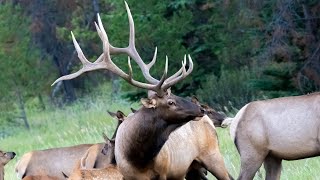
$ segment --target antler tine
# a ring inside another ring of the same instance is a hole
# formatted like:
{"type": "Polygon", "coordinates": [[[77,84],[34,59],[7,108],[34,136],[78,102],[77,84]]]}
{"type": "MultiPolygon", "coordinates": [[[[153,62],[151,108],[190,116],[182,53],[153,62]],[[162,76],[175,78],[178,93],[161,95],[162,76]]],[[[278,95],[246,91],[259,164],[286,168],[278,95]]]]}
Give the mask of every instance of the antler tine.
{"type": "Polygon", "coordinates": [[[74,73],[60,77],[51,85],[53,85],[60,81],[65,80],[69,80],[75,78],[88,71],[92,71],[100,69],[106,69],[114,73],[122,78],[134,86],[145,89],[151,90],[156,92],[160,96],[164,95],[164,94],[169,87],[182,80],[188,75],[190,74],[193,68],[193,63],[190,55],[188,56],[189,60],[189,68],[187,72],[185,68],[186,64],[186,57],[182,63],[182,68],[176,73],[167,79],[168,67],[168,58],[166,55],[166,61],[165,65],[164,72],[160,80],[153,78],[150,74],[149,70],[155,63],[157,55],[157,48],[155,48],[155,52],[152,60],[149,64],[145,64],[142,60],[135,47],[135,37],[134,24],[132,16],[129,7],[125,1],[126,8],[128,15],[130,29],[129,46],[125,48],[121,48],[113,47],[109,42],[107,34],[104,28],[99,14],[97,15],[98,25],[95,21],[95,25],[99,36],[103,44],[103,52],[96,61],[92,63],[86,58],[74,36],[71,31],[72,39],[79,58],[83,66],[81,69],[74,73]],[[127,74],[114,64],[111,58],[111,54],[117,54],[119,53],[124,53],[129,55],[128,60],[129,74],[127,74]],[[130,60],[130,56],[138,64],[144,76],[149,83],[145,83],[137,81],[133,79],[133,73],[130,60]]]}
{"type": "MultiPolygon", "coordinates": [[[[91,63],[90,60],[89,62],[83,53],[78,43],[75,38],[73,33],[71,32],[73,42],[79,58],[83,66],[80,70],[74,73],[67,75],[61,77],[56,80],[51,86],[52,86],[59,82],[64,80],[68,80],[73,79],[88,71],[97,70],[95,69],[100,69],[104,68],[99,64],[95,63],[91,63]]],[[[97,62],[101,61],[102,57],[101,55],[96,61],[97,62]]]]}
{"type": "MultiPolygon", "coordinates": [[[[147,65],[145,64],[137,51],[135,45],[135,31],[133,18],[129,7],[126,1],[125,2],[126,9],[128,16],[129,26],[130,30],[129,39],[129,45],[127,51],[127,52],[131,57],[138,65],[142,71],[143,75],[148,82],[154,84],[160,83],[158,82],[160,81],[156,79],[150,75],[150,69],[156,60],[156,56],[155,55],[152,61],[147,65]]],[[[156,51],[155,54],[156,55],[156,51]]]]}
{"type": "MultiPolygon", "coordinates": [[[[179,76],[182,72],[184,67],[182,66],[177,72],[168,78],[166,79],[165,83],[172,81],[174,79],[179,76]]],[[[184,55],[184,63],[186,63],[186,55],[184,55]]]]}
{"type": "Polygon", "coordinates": [[[162,87],[163,91],[164,91],[172,86],[177,83],[183,80],[184,79],[192,72],[193,68],[193,63],[192,59],[190,55],[188,55],[189,63],[189,67],[187,71],[186,71],[185,67],[186,65],[186,61],[185,59],[182,63],[182,71],[181,75],[175,78],[168,82],[165,82],[162,87]]]}
{"type": "Polygon", "coordinates": [[[151,67],[155,64],[157,56],[157,46],[155,49],[154,55],[152,60],[147,66],[147,67],[149,71],[151,67]]]}
{"type": "Polygon", "coordinates": [[[129,76],[128,74],[129,77],[125,79],[126,81],[135,86],[150,90],[151,90],[157,93],[159,97],[160,96],[163,96],[164,92],[165,92],[161,87],[167,77],[168,67],[168,61],[166,58],[166,62],[164,72],[161,79],[160,80],[157,84],[153,85],[139,82],[133,79],[132,67],[131,65],[130,58],[128,55],[129,76]]]}
{"type": "MultiPolygon", "coordinates": [[[[157,91],[155,92],[164,92],[162,88],[161,87],[165,81],[167,77],[168,69],[168,58],[166,55],[166,60],[164,72],[162,77],[156,87],[157,91]]],[[[161,93],[158,93],[158,95],[161,95],[161,93]]]]}
{"type": "MultiPolygon", "coordinates": [[[[107,64],[106,65],[106,69],[107,69],[118,75],[131,84],[137,87],[139,87],[145,89],[152,90],[160,93],[160,89],[162,88],[158,88],[159,84],[149,84],[140,82],[133,79],[133,73],[130,60],[130,57],[128,57],[129,75],[125,73],[112,62],[110,54],[110,45],[107,34],[103,26],[103,25],[99,15],[98,18],[98,22],[99,26],[95,23],[97,30],[99,36],[103,43],[103,49],[104,59],[103,63],[107,64]]],[[[162,85],[161,83],[160,87],[162,85]]]]}
{"type": "MultiPolygon", "coordinates": [[[[90,71],[101,69],[106,69],[118,75],[131,84],[137,87],[139,87],[145,89],[152,90],[161,93],[161,88],[159,88],[159,84],[150,84],[144,83],[137,81],[132,78],[132,70],[131,65],[129,59],[129,67],[130,73],[129,75],[125,73],[112,62],[110,55],[110,46],[107,35],[103,27],[100,17],[98,15],[98,20],[99,26],[95,23],[96,28],[99,36],[103,43],[103,54],[93,63],[87,60],[73,34],[72,32],[72,37],[79,59],[80,59],[83,66],[80,70],[72,74],[60,77],[51,85],[53,85],[60,81],[65,80],[69,80],[77,77],[85,72],[90,71]]],[[[166,70],[167,72],[167,68],[166,66],[166,70]]],[[[160,86],[162,85],[161,83],[160,86]]]]}

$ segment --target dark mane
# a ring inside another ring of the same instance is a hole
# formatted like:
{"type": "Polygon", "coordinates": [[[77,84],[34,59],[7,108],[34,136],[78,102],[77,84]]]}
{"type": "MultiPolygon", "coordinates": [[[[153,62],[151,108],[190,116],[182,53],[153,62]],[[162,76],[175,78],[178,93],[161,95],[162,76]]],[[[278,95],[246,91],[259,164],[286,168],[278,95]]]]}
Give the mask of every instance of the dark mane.
{"type": "Polygon", "coordinates": [[[155,112],[149,112],[155,109],[141,109],[138,111],[142,111],[142,114],[148,113],[148,116],[141,115],[142,119],[139,119],[140,127],[137,131],[134,137],[130,137],[133,139],[132,143],[126,154],[128,159],[130,163],[139,168],[144,168],[151,164],[154,158],[159,152],[168,138],[171,132],[177,128],[183,125],[185,123],[177,124],[169,124],[165,121],[161,119],[157,116],[155,112]],[[150,116],[151,113],[154,116],[150,116]]]}

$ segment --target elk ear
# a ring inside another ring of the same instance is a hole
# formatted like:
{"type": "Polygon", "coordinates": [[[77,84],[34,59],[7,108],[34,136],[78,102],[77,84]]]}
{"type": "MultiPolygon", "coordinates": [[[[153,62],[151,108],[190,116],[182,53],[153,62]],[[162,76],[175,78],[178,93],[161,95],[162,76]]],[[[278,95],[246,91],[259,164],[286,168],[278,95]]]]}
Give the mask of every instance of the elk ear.
{"type": "Polygon", "coordinates": [[[134,108],[130,108],[132,112],[132,113],[136,113],[137,110],[133,109],[134,108]]]}
{"type": "Polygon", "coordinates": [[[119,121],[123,121],[124,120],[126,116],[123,112],[118,110],[116,114],[116,116],[119,121]]]}
{"type": "Polygon", "coordinates": [[[115,142],[115,139],[110,139],[109,142],[112,146],[112,143],[114,146],[115,142]]]}
{"type": "Polygon", "coordinates": [[[141,100],[142,105],[147,108],[155,108],[156,106],[156,100],[155,99],[143,98],[141,100]]]}
{"type": "Polygon", "coordinates": [[[198,98],[196,96],[192,96],[191,101],[192,102],[198,105],[200,105],[198,98]]]}
{"type": "Polygon", "coordinates": [[[110,141],[110,140],[107,135],[103,132],[102,135],[105,141],[106,142],[110,141]]]}
{"type": "Polygon", "coordinates": [[[110,116],[115,117],[117,117],[117,114],[109,111],[106,112],[108,112],[110,116]]]}

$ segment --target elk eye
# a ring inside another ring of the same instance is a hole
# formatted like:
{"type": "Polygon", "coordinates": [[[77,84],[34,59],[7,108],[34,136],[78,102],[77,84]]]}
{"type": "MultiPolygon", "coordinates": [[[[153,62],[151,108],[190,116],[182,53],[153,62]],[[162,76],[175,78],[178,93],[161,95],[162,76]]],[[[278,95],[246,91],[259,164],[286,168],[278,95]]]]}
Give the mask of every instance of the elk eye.
{"type": "Polygon", "coordinates": [[[169,100],[168,103],[168,105],[173,106],[171,105],[175,105],[175,102],[171,100],[169,100]]]}

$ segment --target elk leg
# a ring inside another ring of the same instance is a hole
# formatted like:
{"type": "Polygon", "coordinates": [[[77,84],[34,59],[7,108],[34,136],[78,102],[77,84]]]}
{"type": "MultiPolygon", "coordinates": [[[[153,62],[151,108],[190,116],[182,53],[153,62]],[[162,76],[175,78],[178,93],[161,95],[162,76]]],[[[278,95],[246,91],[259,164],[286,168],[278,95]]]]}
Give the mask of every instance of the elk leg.
{"type": "Polygon", "coordinates": [[[244,147],[241,149],[245,148],[247,150],[242,153],[240,152],[241,165],[240,174],[238,178],[238,180],[252,180],[254,177],[256,173],[263,163],[267,153],[260,151],[255,150],[254,148],[249,146],[244,147]]]}
{"type": "Polygon", "coordinates": [[[209,172],[214,175],[217,179],[222,180],[228,180],[233,178],[231,176],[230,178],[226,168],[225,165],[223,158],[219,151],[213,154],[198,158],[200,159],[200,160],[209,172]]]}
{"type": "Polygon", "coordinates": [[[266,171],[266,180],[280,180],[281,170],[282,164],[282,160],[271,156],[272,155],[268,155],[265,160],[264,163],[264,167],[266,171]]]}

